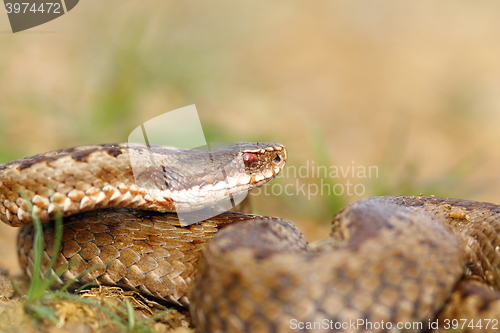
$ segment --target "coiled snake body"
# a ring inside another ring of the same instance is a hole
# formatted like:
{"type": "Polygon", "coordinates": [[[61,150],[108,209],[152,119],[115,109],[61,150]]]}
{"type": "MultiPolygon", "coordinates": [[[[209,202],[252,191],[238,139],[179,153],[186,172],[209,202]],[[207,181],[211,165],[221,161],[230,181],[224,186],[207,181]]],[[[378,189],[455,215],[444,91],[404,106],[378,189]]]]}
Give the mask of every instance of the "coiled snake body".
{"type": "MultiPolygon", "coordinates": [[[[479,202],[432,197],[375,197],[356,202],[341,210],[334,218],[331,239],[312,249],[297,229],[289,222],[276,218],[234,213],[224,213],[194,224],[183,225],[172,211],[188,211],[214,205],[223,198],[232,197],[268,182],[283,168],[287,154],[283,146],[275,144],[240,144],[208,152],[121,145],[86,146],[42,154],[0,166],[0,220],[12,226],[24,226],[19,237],[20,264],[31,274],[33,257],[31,221],[33,211],[44,223],[59,215],[66,216],[62,248],[58,255],[55,269],[71,263],[60,278],[61,282],[72,279],[89,268],[102,265],[82,277],[81,283],[98,281],[103,284],[115,284],[175,303],[190,306],[193,320],[200,332],[230,332],[429,331],[437,322],[442,330],[453,329],[451,319],[467,319],[469,326],[461,327],[469,331],[471,321],[483,331],[495,331],[500,328],[500,249],[500,206],[479,202]],[[137,175],[133,169],[132,156],[142,158],[145,165],[137,175]]],[[[46,257],[50,257],[54,233],[48,224],[45,230],[46,257]]]]}

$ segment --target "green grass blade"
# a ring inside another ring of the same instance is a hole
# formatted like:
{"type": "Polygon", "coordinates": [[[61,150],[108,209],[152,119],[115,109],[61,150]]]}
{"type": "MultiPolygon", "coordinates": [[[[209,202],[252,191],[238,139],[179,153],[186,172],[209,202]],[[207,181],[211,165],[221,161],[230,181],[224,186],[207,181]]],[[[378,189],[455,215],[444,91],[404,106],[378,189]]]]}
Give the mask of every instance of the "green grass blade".
{"type": "Polygon", "coordinates": [[[62,239],[63,231],[63,219],[60,215],[55,218],[55,223],[54,227],[55,231],[55,237],[52,249],[51,255],[51,259],[49,267],[46,272],[45,275],[46,278],[49,278],[49,275],[56,262],[58,254],[61,248],[62,239]]]}
{"type": "MultiPolygon", "coordinates": [[[[34,256],[33,261],[33,268],[31,280],[27,296],[27,300],[28,302],[40,299],[45,290],[43,287],[44,283],[42,283],[41,275],[44,245],[43,242],[43,231],[42,224],[39,218],[33,210],[31,205],[31,213],[35,230],[35,233],[33,245],[34,256]]],[[[30,205],[31,203],[27,198],[26,200],[30,205]]]]}

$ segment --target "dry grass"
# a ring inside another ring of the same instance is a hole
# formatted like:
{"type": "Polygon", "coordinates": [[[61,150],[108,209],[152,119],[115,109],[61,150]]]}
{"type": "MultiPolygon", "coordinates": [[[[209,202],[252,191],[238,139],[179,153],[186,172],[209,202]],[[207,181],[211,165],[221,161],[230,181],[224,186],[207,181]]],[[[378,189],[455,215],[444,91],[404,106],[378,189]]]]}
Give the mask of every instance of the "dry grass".
{"type": "Polygon", "coordinates": [[[69,332],[121,332],[146,333],[150,332],[167,333],[194,333],[188,313],[174,308],[168,309],[162,305],[153,301],[145,299],[139,294],[135,292],[125,291],[117,287],[102,287],[82,291],[80,300],[76,297],[69,299],[50,293],[46,295],[53,295],[35,304],[28,304],[21,298],[16,297],[9,299],[0,300],[0,332],[6,332],[69,332]],[[48,313],[44,317],[42,313],[48,313]]]}

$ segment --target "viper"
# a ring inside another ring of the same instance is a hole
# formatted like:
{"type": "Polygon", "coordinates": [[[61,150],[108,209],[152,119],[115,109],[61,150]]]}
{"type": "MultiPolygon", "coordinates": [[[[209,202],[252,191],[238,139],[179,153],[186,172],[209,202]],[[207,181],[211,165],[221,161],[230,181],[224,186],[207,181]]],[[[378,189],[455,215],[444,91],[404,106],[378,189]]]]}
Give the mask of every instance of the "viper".
{"type": "Polygon", "coordinates": [[[52,219],[65,218],[61,248],[54,269],[66,268],[57,282],[69,281],[86,272],[80,279],[81,283],[96,282],[136,290],[155,298],[189,307],[195,324],[200,332],[228,332],[425,331],[435,328],[471,330],[471,321],[475,330],[496,331],[500,326],[500,235],[500,206],[472,201],[431,197],[374,197],[352,203],[335,214],[329,239],[311,247],[292,223],[279,218],[229,212],[219,213],[251,190],[272,180],[283,168],[287,158],[286,149],[280,144],[261,143],[257,144],[237,144],[213,150],[191,150],[140,145],[116,144],[78,147],[40,154],[0,166],[0,220],[11,226],[23,226],[17,240],[21,266],[31,275],[40,273],[33,271],[33,217],[45,223],[45,257],[49,259],[55,239],[52,219]],[[466,319],[468,326],[457,326],[456,319],[466,319]]]}

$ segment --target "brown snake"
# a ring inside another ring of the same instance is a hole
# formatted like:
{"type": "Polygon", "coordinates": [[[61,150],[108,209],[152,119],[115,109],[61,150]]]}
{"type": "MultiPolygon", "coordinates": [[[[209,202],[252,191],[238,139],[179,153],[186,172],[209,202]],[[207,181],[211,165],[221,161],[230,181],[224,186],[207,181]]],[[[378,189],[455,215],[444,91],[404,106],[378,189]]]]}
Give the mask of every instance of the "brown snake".
{"type": "MultiPolygon", "coordinates": [[[[194,323],[200,332],[238,332],[429,331],[437,322],[444,331],[456,328],[453,319],[467,319],[468,326],[457,326],[468,331],[473,320],[474,331],[497,331],[500,327],[500,250],[500,206],[488,203],[432,197],[375,197],[356,202],[341,210],[334,218],[330,241],[311,249],[300,232],[289,222],[276,218],[226,212],[196,224],[182,225],[171,211],[175,208],[186,211],[213,204],[225,196],[232,196],[268,182],[283,168],[287,154],[283,146],[275,144],[242,144],[210,152],[209,164],[205,153],[158,149],[151,150],[162,164],[160,174],[145,166],[140,175],[143,186],[138,185],[130,163],[133,152],[144,158],[144,148],[121,145],[88,146],[41,154],[0,166],[0,220],[12,226],[30,225],[31,221],[30,207],[46,223],[59,213],[65,216],[62,250],[58,254],[55,268],[70,264],[61,277],[61,282],[71,280],[87,269],[101,265],[81,278],[81,283],[96,282],[126,287],[169,302],[190,306],[194,323]],[[195,200],[185,193],[195,188],[200,192],[195,200]],[[233,166],[233,160],[241,160],[244,168],[233,166]],[[239,221],[244,221],[219,232],[221,228],[239,221]],[[178,167],[181,160],[189,163],[178,167]]],[[[20,264],[32,275],[32,227],[24,226],[19,237],[20,264]]],[[[45,229],[46,259],[51,253],[54,232],[49,222],[45,229]]]]}

